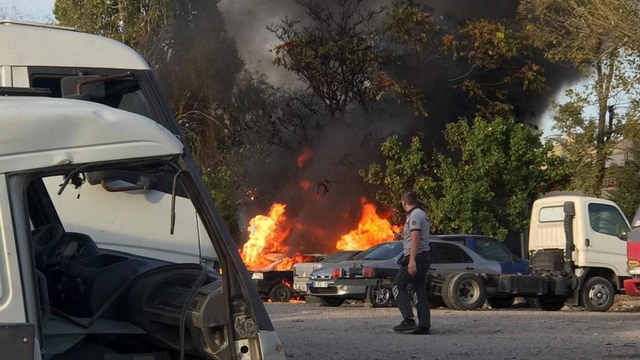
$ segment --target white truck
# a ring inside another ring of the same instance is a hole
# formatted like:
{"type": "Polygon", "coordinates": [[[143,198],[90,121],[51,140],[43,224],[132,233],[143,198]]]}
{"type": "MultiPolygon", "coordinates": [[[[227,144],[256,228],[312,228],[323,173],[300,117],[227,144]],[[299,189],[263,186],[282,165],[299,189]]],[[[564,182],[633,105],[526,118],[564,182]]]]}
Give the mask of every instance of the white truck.
{"type": "Polygon", "coordinates": [[[623,281],[628,278],[626,259],[626,238],[630,225],[617,204],[608,200],[582,196],[558,195],[541,198],[534,202],[532,209],[528,243],[531,268],[531,275],[501,275],[493,285],[498,293],[537,298],[539,305],[543,310],[558,311],[566,305],[577,306],[584,306],[587,310],[604,312],[610,309],[614,302],[615,294],[624,293],[623,281]]]}
{"type": "Polygon", "coordinates": [[[230,236],[206,190],[147,64],[135,51],[115,41],[75,31],[31,24],[2,22],[0,26],[0,184],[0,349],[14,359],[170,359],[285,359],[285,355],[275,330],[230,236]]]}

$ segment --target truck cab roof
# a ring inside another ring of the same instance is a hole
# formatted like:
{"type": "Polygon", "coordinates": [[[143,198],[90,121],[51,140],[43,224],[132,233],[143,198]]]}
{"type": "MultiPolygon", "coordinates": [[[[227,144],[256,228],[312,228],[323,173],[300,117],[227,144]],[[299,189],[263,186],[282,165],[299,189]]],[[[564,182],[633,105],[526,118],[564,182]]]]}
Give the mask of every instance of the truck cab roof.
{"type": "Polygon", "coordinates": [[[52,67],[84,67],[139,70],[150,70],[149,65],[137,52],[121,43],[105,37],[85,33],[68,28],[39,24],[2,20],[0,24],[0,36],[3,40],[0,44],[0,65],[5,66],[41,66],[45,64],[52,67]]]}
{"type": "Polygon", "coordinates": [[[149,118],[96,103],[78,100],[35,97],[0,97],[0,126],[3,130],[0,134],[0,173],[6,173],[41,168],[70,163],[76,164],[97,162],[109,160],[145,158],[183,154],[183,144],[168,130],[149,118]]]}

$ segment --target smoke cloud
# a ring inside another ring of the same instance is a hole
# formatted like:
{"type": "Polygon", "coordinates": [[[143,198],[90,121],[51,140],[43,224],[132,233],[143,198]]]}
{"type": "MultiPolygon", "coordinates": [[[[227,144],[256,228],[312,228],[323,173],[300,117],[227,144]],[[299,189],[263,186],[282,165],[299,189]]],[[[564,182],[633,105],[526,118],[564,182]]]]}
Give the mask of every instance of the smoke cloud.
{"type": "MultiPolygon", "coordinates": [[[[405,142],[418,130],[426,135],[425,150],[429,150],[432,142],[437,148],[444,148],[442,132],[447,123],[457,121],[458,117],[465,115],[464,100],[451,86],[451,75],[436,63],[432,70],[428,69],[420,76],[408,74],[402,77],[417,79],[415,85],[424,92],[428,118],[415,118],[412,113],[390,105],[374,116],[353,115],[345,122],[337,121],[329,122],[311,134],[308,146],[313,152],[313,156],[301,169],[297,165],[297,156],[304,151],[304,146],[291,151],[282,150],[269,162],[256,161],[245,165],[249,185],[258,189],[260,200],[244,209],[245,220],[259,213],[266,214],[272,202],[287,204],[286,217],[303,226],[292,230],[288,244],[291,248],[301,252],[332,252],[336,241],[356,225],[360,215],[360,196],[365,196],[372,201],[371,192],[358,173],[358,169],[367,169],[371,162],[380,160],[379,142],[391,134],[399,134],[405,142]],[[310,185],[305,191],[303,181],[308,181],[310,185]],[[328,193],[322,185],[327,185],[328,193]]],[[[273,85],[301,86],[295,75],[272,65],[273,54],[267,51],[278,43],[276,37],[265,28],[268,24],[277,23],[285,16],[307,22],[303,8],[295,4],[293,0],[252,1],[248,0],[221,0],[219,7],[225,18],[229,34],[235,38],[240,56],[244,58],[247,65],[265,74],[273,85]]],[[[498,0],[432,0],[421,2],[433,7],[438,14],[454,16],[461,19],[479,17],[491,20],[509,19],[515,17],[518,2],[498,0]]],[[[551,99],[565,84],[578,78],[578,74],[560,66],[536,59],[544,68],[550,91],[533,101],[533,115],[526,120],[540,126],[540,117],[548,107],[551,99]]],[[[391,0],[365,1],[367,7],[391,6],[391,0]]],[[[247,225],[241,225],[243,231],[247,225]]]]}

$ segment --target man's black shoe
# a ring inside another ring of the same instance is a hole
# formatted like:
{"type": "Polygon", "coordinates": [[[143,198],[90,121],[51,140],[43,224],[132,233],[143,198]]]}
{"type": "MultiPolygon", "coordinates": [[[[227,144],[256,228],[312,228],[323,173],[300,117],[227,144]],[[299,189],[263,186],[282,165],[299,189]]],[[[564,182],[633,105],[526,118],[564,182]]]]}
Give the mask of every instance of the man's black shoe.
{"type": "Polygon", "coordinates": [[[411,332],[411,334],[416,335],[426,335],[430,334],[430,329],[428,328],[421,328],[419,327],[411,332]]]}
{"type": "Polygon", "coordinates": [[[414,319],[405,319],[398,325],[393,327],[394,332],[395,331],[408,331],[417,329],[418,327],[414,319]]]}

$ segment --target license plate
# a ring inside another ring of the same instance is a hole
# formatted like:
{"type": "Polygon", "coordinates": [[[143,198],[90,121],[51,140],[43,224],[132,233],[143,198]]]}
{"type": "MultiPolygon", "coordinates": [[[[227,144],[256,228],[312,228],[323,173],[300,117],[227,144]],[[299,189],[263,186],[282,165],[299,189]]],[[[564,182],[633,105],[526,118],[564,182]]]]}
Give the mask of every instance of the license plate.
{"type": "Polygon", "coordinates": [[[321,288],[325,288],[328,287],[328,282],[316,282],[315,285],[315,287],[321,288]]]}

